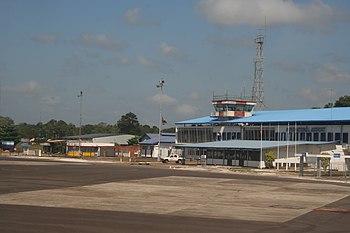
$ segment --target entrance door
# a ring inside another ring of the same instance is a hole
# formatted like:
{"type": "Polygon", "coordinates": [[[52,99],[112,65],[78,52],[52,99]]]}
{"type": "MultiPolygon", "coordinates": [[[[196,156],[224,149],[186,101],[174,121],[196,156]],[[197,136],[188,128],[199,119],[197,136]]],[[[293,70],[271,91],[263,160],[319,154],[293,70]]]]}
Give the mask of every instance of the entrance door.
{"type": "Polygon", "coordinates": [[[244,151],[241,151],[237,153],[237,158],[239,162],[239,166],[243,166],[242,167],[244,166],[245,156],[246,158],[245,153],[244,151]]]}
{"type": "Polygon", "coordinates": [[[229,153],[226,157],[227,159],[227,166],[232,166],[232,157],[229,153]]]}
{"type": "Polygon", "coordinates": [[[231,151],[226,151],[226,157],[225,155],[227,162],[227,166],[232,166],[233,154],[233,152],[231,151]]]}

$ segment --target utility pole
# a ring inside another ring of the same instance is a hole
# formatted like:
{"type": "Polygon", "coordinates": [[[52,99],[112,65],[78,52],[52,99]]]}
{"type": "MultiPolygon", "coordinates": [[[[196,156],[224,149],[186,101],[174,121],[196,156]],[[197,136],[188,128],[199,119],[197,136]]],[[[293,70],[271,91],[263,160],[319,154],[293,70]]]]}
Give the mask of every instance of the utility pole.
{"type": "Polygon", "coordinates": [[[162,79],[158,82],[160,83],[155,86],[158,88],[160,88],[160,101],[159,122],[159,131],[158,140],[159,138],[158,145],[158,153],[157,160],[160,161],[160,157],[161,149],[160,150],[161,142],[161,133],[163,120],[162,113],[162,104],[163,92],[164,80],[162,79]]]}
{"type": "Polygon", "coordinates": [[[79,142],[77,143],[79,143],[78,156],[81,157],[82,157],[81,148],[81,137],[82,121],[82,101],[83,93],[84,92],[80,91],[80,95],[79,93],[78,98],[80,98],[80,114],[79,129],[79,140],[78,138],[79,142]]]}

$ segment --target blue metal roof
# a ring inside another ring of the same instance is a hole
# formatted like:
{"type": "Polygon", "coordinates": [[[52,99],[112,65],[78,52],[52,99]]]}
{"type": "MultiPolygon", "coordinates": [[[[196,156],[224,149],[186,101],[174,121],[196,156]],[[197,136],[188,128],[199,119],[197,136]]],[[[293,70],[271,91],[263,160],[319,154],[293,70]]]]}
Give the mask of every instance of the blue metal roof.
{"type": "Polygon", "coordinates": [[[240,118],[231,120],[220,120],[216,117],[204,117],[175,123],[177,124],[202,124],[225,123],[267,123],[290,122],[328,122],[335,121],[350,122],[350,107],[343,107],[341,108],[333,108],[311,109],[285,110],[261,111],[254,112],[251,117],[240,118]]]}
{"type": "Polygon", "coordinates": [[[289,146],[300,145],[312,145],[331,144],[335,142],[324,142],[302,141],[271,141],[249,140],[230,140],[228,141],[218,141],[202,143],[184,144],[177,144],[176,147],[185,148],[205,148],[228,149],[258,149],[263,148],[265,149],[270,148],[283,147],[289,145],[289,146]]]}
{"type": "MultiPolygon", "coordinates": [[[[159,140],[159,135],[153,135],[155,136],[149,139],[143,140],[145,141],[140,142],[140,145],[154,145],[158,144],[159,140]]],[[[176,137],[175,135],[167,136],[163,136],[163,134],[162,133],[161,139],[161,143],[175,143],[176,139],[176,137]]]]}
{"type": "Polygon", "coordinates": [[[207,117],[196,118],[194,119],[178,122],[175,124],[207,124],[217,122],[219,121],[218,118],[214,117],[207,116],[207,117]]]}

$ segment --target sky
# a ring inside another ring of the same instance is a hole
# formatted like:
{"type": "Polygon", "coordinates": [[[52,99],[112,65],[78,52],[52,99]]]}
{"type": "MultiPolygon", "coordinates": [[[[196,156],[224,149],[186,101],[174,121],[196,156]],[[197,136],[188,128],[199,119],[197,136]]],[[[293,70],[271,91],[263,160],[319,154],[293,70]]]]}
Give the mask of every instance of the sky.
{"type": "Polygon", "coordinates": [[[158,125],[161,95],[163,117],[169,123],[164,127],[173,127],[175,122],[210,115],[213,111],[211,100],[214,94],[251,95],[254,77],[254,61],[256,53],[255,37],[260,33],[264,34],[264,103],[267,110],[284,109],[300,109],[324,106],[327,102],[333,102],[341,96],[350,95],[350,1],[344,0],[161,0],[0,0],[0,115],[10,117],[17,123],[27,123],[34,124],[55,119],[79,125],[81,100],[83,124],[97,124],[101,122],[114,124],[128,112],[136,113],[140,124],[158,125]],[[163,91],[156,87],[160,80],[164,80],[163,91]],[[84,92],[82,98],[78,97],[80,91],[84,92]]]}

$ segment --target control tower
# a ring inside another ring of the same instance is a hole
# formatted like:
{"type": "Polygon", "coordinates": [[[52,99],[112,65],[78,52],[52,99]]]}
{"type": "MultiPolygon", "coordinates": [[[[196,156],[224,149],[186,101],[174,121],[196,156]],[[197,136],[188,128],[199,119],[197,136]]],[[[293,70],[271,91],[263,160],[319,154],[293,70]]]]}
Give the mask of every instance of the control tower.
{"type": "Polygon", "coordinates": [[[215,96],[214,94],[212,102],[216,112],[212,114],[213,117],[217,117],[223,119],[232,119],[252,116],[253,110],[263,110],[264,104],[264,93],[263,76],[264,66],[263,62],[264,60],[263,53],[264,35],[260,34],[255,38],[256,48],[256,52],[254,72],[254,82],[252,90],[252,94],[251,98],[238,98],[227,95],[215,96]]]}
{"type": "Polygon", "coordinates": [[[228,119],[226,120],[232,119],[252,116],[252,111],[253,111],[256,104],[254,101],[248,99],[238,98],[233,97],[228,95],[216,96],[214,94],[213,98],[212,103],[215,109],[215,113],[212,114],[212,116],[217,117],[221,119],[228,119]]]}

